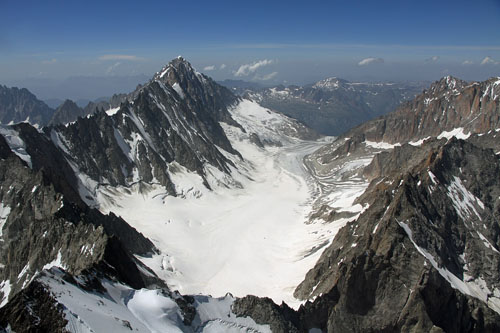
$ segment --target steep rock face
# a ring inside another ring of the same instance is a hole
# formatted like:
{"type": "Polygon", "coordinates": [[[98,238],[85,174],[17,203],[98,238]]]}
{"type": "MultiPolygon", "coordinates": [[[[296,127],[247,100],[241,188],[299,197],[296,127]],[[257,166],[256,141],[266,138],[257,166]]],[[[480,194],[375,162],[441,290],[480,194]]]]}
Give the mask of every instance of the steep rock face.
{"type": "MultiPolygon", "coordinates": [[[[0,200],[1,204],[0,225],[1,230],[0,249],[0,274],[3,302],[29,284],[39,272],[54,265],[64,267],[69,273],[78,274],[93,267],[119,278],[132,286],[139,288],[156,282],[137,268],[138,264],[130,253],[146,255],[156,250],[151,242],[115,215],[105,215],[87,206],[80,200],[72,201],[76,196],[68,181],[64,179],[64,173],[42,164],[34,153],[31,162],[31,168],[12,151],[4,137],[0,135],[0,153],[2,157],[0,164],[0,200]],[[59,178],[57,183],[51,180],[59,178]]],[[[46,140],[49,145],[40,140],[41,146],[50,146],[50,141],[46,140]]],[[[43,136],[33,129],[34,133],[43,136]]],[[[28,124],[20,124],[22,128],[28,124]]]]}
{"type": "Polygon", "coordinates": [[[252,318],[259,324],[269,324],[273,333],[295,333],[300,332],[299,316],[284,303],[280,306],[277,306],[270,298],[260,298],[250,295],[243,298],[237,299],[234,303],[232,307],[233,312],[240,316],[248,316],[252,318]]]}
{"type": "Polygon", "coordinates": [[[63,313],[64,306],[57,303],[45,286],[37,281],[34,281],[19,293],[6,305],[0,309],[0,327],[5,328],[9,327],[13,332],[69,332],[66,328],[67,322],[63,313]]]}
{"type": "Polygon", "coordinates": [[[231,117],[227,110],[228,106],[235,104],[239,99],[226,88],[218,84],[208,77],[195,71],[189,63],[183,57],[178,57],[170,62],[170,63],[154,76],[153,80],[161,81],[170,86],[177,92],[180,97],[187,97],[187,102],[190,108],[199,116],[204,117],[209,114],[211,118],[218,122],[221,121],[235,126],[239,126],[231,117]]]}
{"type": "Polygon", "coordinates": [[[41,171],[46,178],[54,185],[56,191],[60,192],[68,199],[81,207],[83,203],[78,192],[78,180],[73,170],[65,158],[62,152],[45,136],[30,125],[26,123],[21,123],[10,127],[13,131],[14,137],[22,142],[27,157],[26,161],[29,161],[29,167],[36,171],[41,171]]]}
{"type": "Polygon", "coordinates": [[[336,78],[329,78],[310,85],[301,87],[297,86],[285,87],[281,86],[265,89],[255,89],[248,91],[244,95],[256,100],[265,107],[279,111],[295,118],[322,134],[331,135],[338,135],[364,122],[392,111],[403,102],[412,98],[424,88],[422,84],[357,83],[352,83],[348,81],[336,78]]]}
{"type": "Polygon", "coordinates": [[[463,141],[452,140],[443,146],[433,141],[418,148],[407,145],[376,158],[365,171],[374,181],[358,201],[370,206],[359,218],[339,231],[332,243],[296,290],[295,295],[304,299],[315,298],[314,302],[309,302],[298,312],[306,314],[319,303],[329,304],[321,327],[330,331],[404,331],[411,330],[478,331],[496,331],[500,327],[499,276],[500,252],[498,214],[500,188],[497,175],[500,170],[500,160],[491,150],[484,150],[463,141]],[[414,159],[407,163],[409,155],[414,159]]]}
{"type": "MultiPolygon", "coordinates": [[[[104,218],[96,209],[92,209],[87,206],[80,196],[86,192],[80,193],[81,185],[71,166],[67,161],[62,151],[58,150],[47,137],[28,124],[24,123],[20,123],[11,127],[16,138],[21,141],[25,152],[29,158],[29,166],[33,172],[40,174],[44,184],[51,184],[55,192],[61,194],[67,202],[70,202],[73,208],[66,210],[66,218],[76,222],[82,219],[96,226],[102,226],[108,234],[114,235],[123,240],[127,249],[134,253],[145,254],[151,251],[152,244],[120,218],[110,214],[104,218]]],[[[4,152],[5,158],[13,155],[11,149],[3,138],[4,148],[4,152]]]]}
{"type": "Polygon", "coordinates": [[[399,143],[414,141],[437,136],[444,132],[449,132],[459,128],[464,129],[461,133],[464,137],[469,133],[484,133],[500,127],[500,78],[494,78],[481,82],[468,83],[449,76],[436,82],[427,90],[413,100],[404,104],[391,114],[366,123],[342,135],[347,138],[361,136],[367,140],[376,142],[399,143]]]}
{"type": "Polygon", "coordinates": [[[15,87],[11,88],[0,85],[0,124],[16,123],[26,121],[32,124],[37,124],[41,126],[48,124],[54,111],[43,102],[37,99],[35,95],[34,95],[25,88],[19,89],[15,87]]]}
{"type": "Polygon", "coordinates": [[[65,151],[79,171],[87,175],[97,183],[115,185],[127,185],[140,181],[159,183],[167,187],[171,194],[176,194],[169,173],[176,171],[173,161],[205,178],[205,165],[209,164],[223,172],[229,173],[232,164],[219,149],[231,154],[239,155],[232,147],[218,121],[235,124],[227,109],[239,100],[231,92],[194,70],[188,62],[181,58],[171,62],[148,83],[134,93],[135,98],[132,102],[125,101],[120,107],[107,112],[100,112],[91,117],[82,119],[67,126],[59,126],[46,130],[55,144],[65,151]]]}

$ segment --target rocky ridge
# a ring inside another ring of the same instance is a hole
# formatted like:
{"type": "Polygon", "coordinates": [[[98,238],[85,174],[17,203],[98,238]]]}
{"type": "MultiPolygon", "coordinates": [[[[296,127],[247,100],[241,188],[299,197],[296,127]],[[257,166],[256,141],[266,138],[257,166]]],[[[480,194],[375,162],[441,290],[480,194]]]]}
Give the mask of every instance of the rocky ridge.
{"type": "Polygon", "coordinates": [[[402,105],[394,112],[386,116],[368,122],[345,133],[342,137],[347,138],[362,137],[364,141],[385,142],[392,144],[423,140],[429,137],[436,137],[442,134],[446,136],[447,132],[453,134],[461,134],[464,139],[469,133],[476,134],[484,134],[490,131],[500,128],[500,118],[499,114],[500,102],[500,78],[494,78],[481,82],[468,83],[450,76],[448,76],[432,84],[430,88],[419,95],[413,100],[402,105]],[[452,133],[455,129],[458,133],[452,133]]]}
{"type": "Polygon", "coordinates": [[[72,122],[76,120],[80,117],[88,116],[84,109],[81,108],[72,101],[70,100],[65,100],[62,104],[58,106],[51,118],[49,125],[66,124],[72,122]]]}
{"type": "Polygon", "coordinates": [[[0,123],[5,125],[12,123],[27,122],[41,126],[48,125],[54,111],[43,102],[37,99],[36,96],[24,88],[20,89],[15,87],[11,88],[0,85],[0,123]]]}

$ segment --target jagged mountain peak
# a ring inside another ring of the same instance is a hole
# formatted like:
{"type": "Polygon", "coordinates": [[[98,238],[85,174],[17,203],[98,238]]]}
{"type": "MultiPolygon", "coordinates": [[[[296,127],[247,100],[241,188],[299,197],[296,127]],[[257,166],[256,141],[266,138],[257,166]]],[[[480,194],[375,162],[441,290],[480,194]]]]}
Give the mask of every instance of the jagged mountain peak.
{"type": "Polygon", "coordinates": [[[158,72],[154,76],[152,80],[140,90],[148,89],[157,84],[166,85],[161,88],[175,91],[174,95],[177,95],[177,99],[185,100],[189,103],[199,105],[196,107],[200,112],[202,108],[218,121],[222,121],[234,125],[238,125],[227,115],[227,107],[235,104],[240,99],[228,89],[218,84],[210,78],[200,73],[183,57],[179,56],[171,61],[158,72]]]}
{"type": "Polygon", "coordinates": [[[86,115],[85,111],[81,108],[73,101],[67,98],[55,111],[50,120],[49,125],[66,124],[76,120],[78,117],[82,117],[86,115]]]}
{"type": "Polygon", "coordinates": [[[9,87],[0,85],[0,123],[5,124],[11,123],[28,122],[42,126],[47,124],[54,111],[42,101],[38,100],[35,95],[25,88],[9,87]]]}
{"type": "MultiPolygon", "coordinates": [[[[160,184],[166,187],[169,194],[178,193],[171,178],[179,170],[173,170],[179,165],[203,178],[204,184],[209,188],[207,164],[229,176],[231,162],[218,150],[219,148],[230,154],[240,155],[231,145],[219,122],[238,126],[228,111],[239,99],[228,90],[198,72],[181,56],[170,62],[147,83],[122,99],[119,106],[111,107],[88,118],[83,118],[66,126],[58,126],[48,132],[55,144],[75,158],[74,163],[80,173],[93,180],[96,184],[131,185],[140,182],[160,184]]],[[[93,192],[94,185],[85,187],[93,192]]]]}
{"type": "Polygon", "coordinates": [[[209,79],[203,75],[195,70],[191,64],[185,59],[181,56],[177,56],[179,57],[173,59],[158,72],[154,76],[152,81],[161,81],[168,84],[168,85],[173,86],[177,83],[182,87],[185,88],[188,80],[203,81],[209,79]]]}
{"type": "Polygon", "coordinates": [[[237,103],[240,99],[236,96],[228,89],[218,84],[210,78],[200,73],[185,59],[181,56],[172,60],[158,72],[148,84],[141,88],[141,90],[153,88],[156,84],[160,84],[161,89],[173,90],[177,96],[177,100],[184,100],[194,108],[196,113],[203,112],[208,114],[217,121],[221,121],[232,125],[239,126],[228,114],[227,108],[237,103]]]}
{"type": "Polygon", "coordinates": [[[28,90],[29,89],[24,88],[12,87],[10,88],[5,85],[1,85],[0,83],[0,93],[5,94],[7,93],[9,89],[20,93],[28,95],[28,96],[36,98],[37,97],[28,90]]]}
{"type": "Polygon", "coordinates": [[[450,75],[448,75],[433,83],[429,88],[428,93],[433,94],[448,93],[452,93],[450,92],[456,93],[463,89],[469,84],[468,82],[454,77],[450,75]]]}
{"type": "Polygon", "coordinates": [[[58,109],[63,108],[67,108],[69,107],[74,108],[79,108],[77,104],[73,101],[69,99],[66,99],[58,108],[58,109]]]}

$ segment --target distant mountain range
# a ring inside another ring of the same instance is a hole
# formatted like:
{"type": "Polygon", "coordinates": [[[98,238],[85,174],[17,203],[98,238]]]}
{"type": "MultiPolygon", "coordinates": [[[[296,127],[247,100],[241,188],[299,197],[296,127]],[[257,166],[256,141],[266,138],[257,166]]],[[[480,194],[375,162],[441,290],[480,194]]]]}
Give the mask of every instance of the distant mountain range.
{"type": "MultiPolygon", "coordinates": [[[[94,103],[105,102],[109,100],[109,97],[102,97],[95,100],[83,99],[79,99],[74,101],[74,102],[78,107],[82,108],[86,107],[89,103],[94,103]]],[[[65,100],[54,98],[50,98],[52,99],[47,99],[43,100],[43,102],[53,109],[57,108],[65,102],[65,100]]]]}
{"type": "MultiPolygon", "coordinates": [[[[35,77],[17,80],[12,80],[0,82],[2,84],[13,87],[22,87],[26,88],[36,95],[40,100],[50,100],[48,104],[52,104],[51,99],[62,101],[69,99],[74,100],[79,107],[83,107],[90,101],[94,101],[102,97],[112,96],[114,94],[133,91],[138,84],[142,84],[148,81],[150,77],[146,75],[138,75],[120,76],[109,75],[105,76],[74,76],[63,79],[54,79],[35,77]],[[83,106],[80,102],[84,102],[83,106]]],[[[51,107],[55,108],[59,105],[50,105],[51,107]]]]}
{"type": "Polygon", "coordinates": [[[227,80],[220,83],[232,89],[235,93],[258,102],[265,107],[276,110],[292,117],[302,122],[306,125],[324,135],[338,135],[355,126],[374,118],[392,111],[403,102],[413,98],[423,90],[429,84],[425,82],[391,83],[357,83],[333,77],[306,86],[280,86],[265,88],[256,84],[227,80]]]}
{"type": "MultiPolygon", "coordinates": [[[[410,83],[353,83],[337,78],[330,78],[303,87],[295,86],[280,86],[268,88],[256,83],[239,80],[227,80],[219,82],[238,95],[254,100],[263,106],[283,113],[300,121],[309,127],[324,135],[338,135],[361,123],[392,111],[403,102],[412,98],[423,90],[424,84],[420,82],[410,83]]],[[[3,112],[2,123],[25,121],[28,115],[32,113],[30,123],[41,126],[52,124],[67,123],[95,112],[96,108],[107,109],[119,106],[127,94],[115,94],[111,99],[103,97],[95,101],[81,100],[76,101],[52,99],[47,101],[54,107],[51,108],[31,94],[22,96],[12,89],[11,95],[18,94],[16,105],[11,101],[10,106],[0,103],[0,116],[3,112]],[[24,118],[14,117],[12,112],[8,108],[16,108],[18,114],[23,114],[24,118]]],[[[5,95],[9,87],[2,87],[5,95]]]]}
{"type": "Polygon", "coordinates": [[[97,109],[106,110],[120,105],[120,103],[126,99],[127,95],[123,94],[118,94],[114,95],[110,98],[101,98],[95,101],[89,101],[79,100],[80,106],[71,100],[59,101],[61,100],[51,100],[51,105],[58,105],[54,108],[50,107],[44,102],[40,100],[33,94],[26,89],[10,88],[0,85],[0,124],[12,124],[22,122],[27,122],[40,127],[48,125],[64,124],[75,121],[79,117],[84,117],[94,113],[97,109]],[[82,103],[87,103],[82,107],[82,103]]]}

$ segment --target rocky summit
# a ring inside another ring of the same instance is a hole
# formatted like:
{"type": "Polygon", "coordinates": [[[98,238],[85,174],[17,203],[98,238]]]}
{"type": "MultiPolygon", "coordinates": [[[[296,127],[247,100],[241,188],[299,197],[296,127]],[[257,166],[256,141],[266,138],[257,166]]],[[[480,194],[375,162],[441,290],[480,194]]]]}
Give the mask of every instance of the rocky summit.
{"type": "MultiPolygon", "coordinates": [[[[288,117],[253,95],[238,96],[199,72],[183,57],[175,58],[133,92],[82,109],[67,100],[54,114],[39,121],[38,128],[23,122],[25,113],[6,111],[0,134],[0,329],[6,332],[496,332],[500,331],[500,137],[499,78],[471,83],[447,76],[388,114],[355,127],[336,138],[322,137],[296,120],[288,117]]],[[[274,88],[268,92],[285,103],[297,96],[322,104],[335,101],[368,113],[365,120],[375,115],[368,105],[390,91],[386,86],[362,86],[332,77],[305,88],[274,88]]],[[[386,100],[388,106],[408,98],[410,89],[386,100]]],[[[18,101],[9,89],[9,101],[18,101]]]]}

